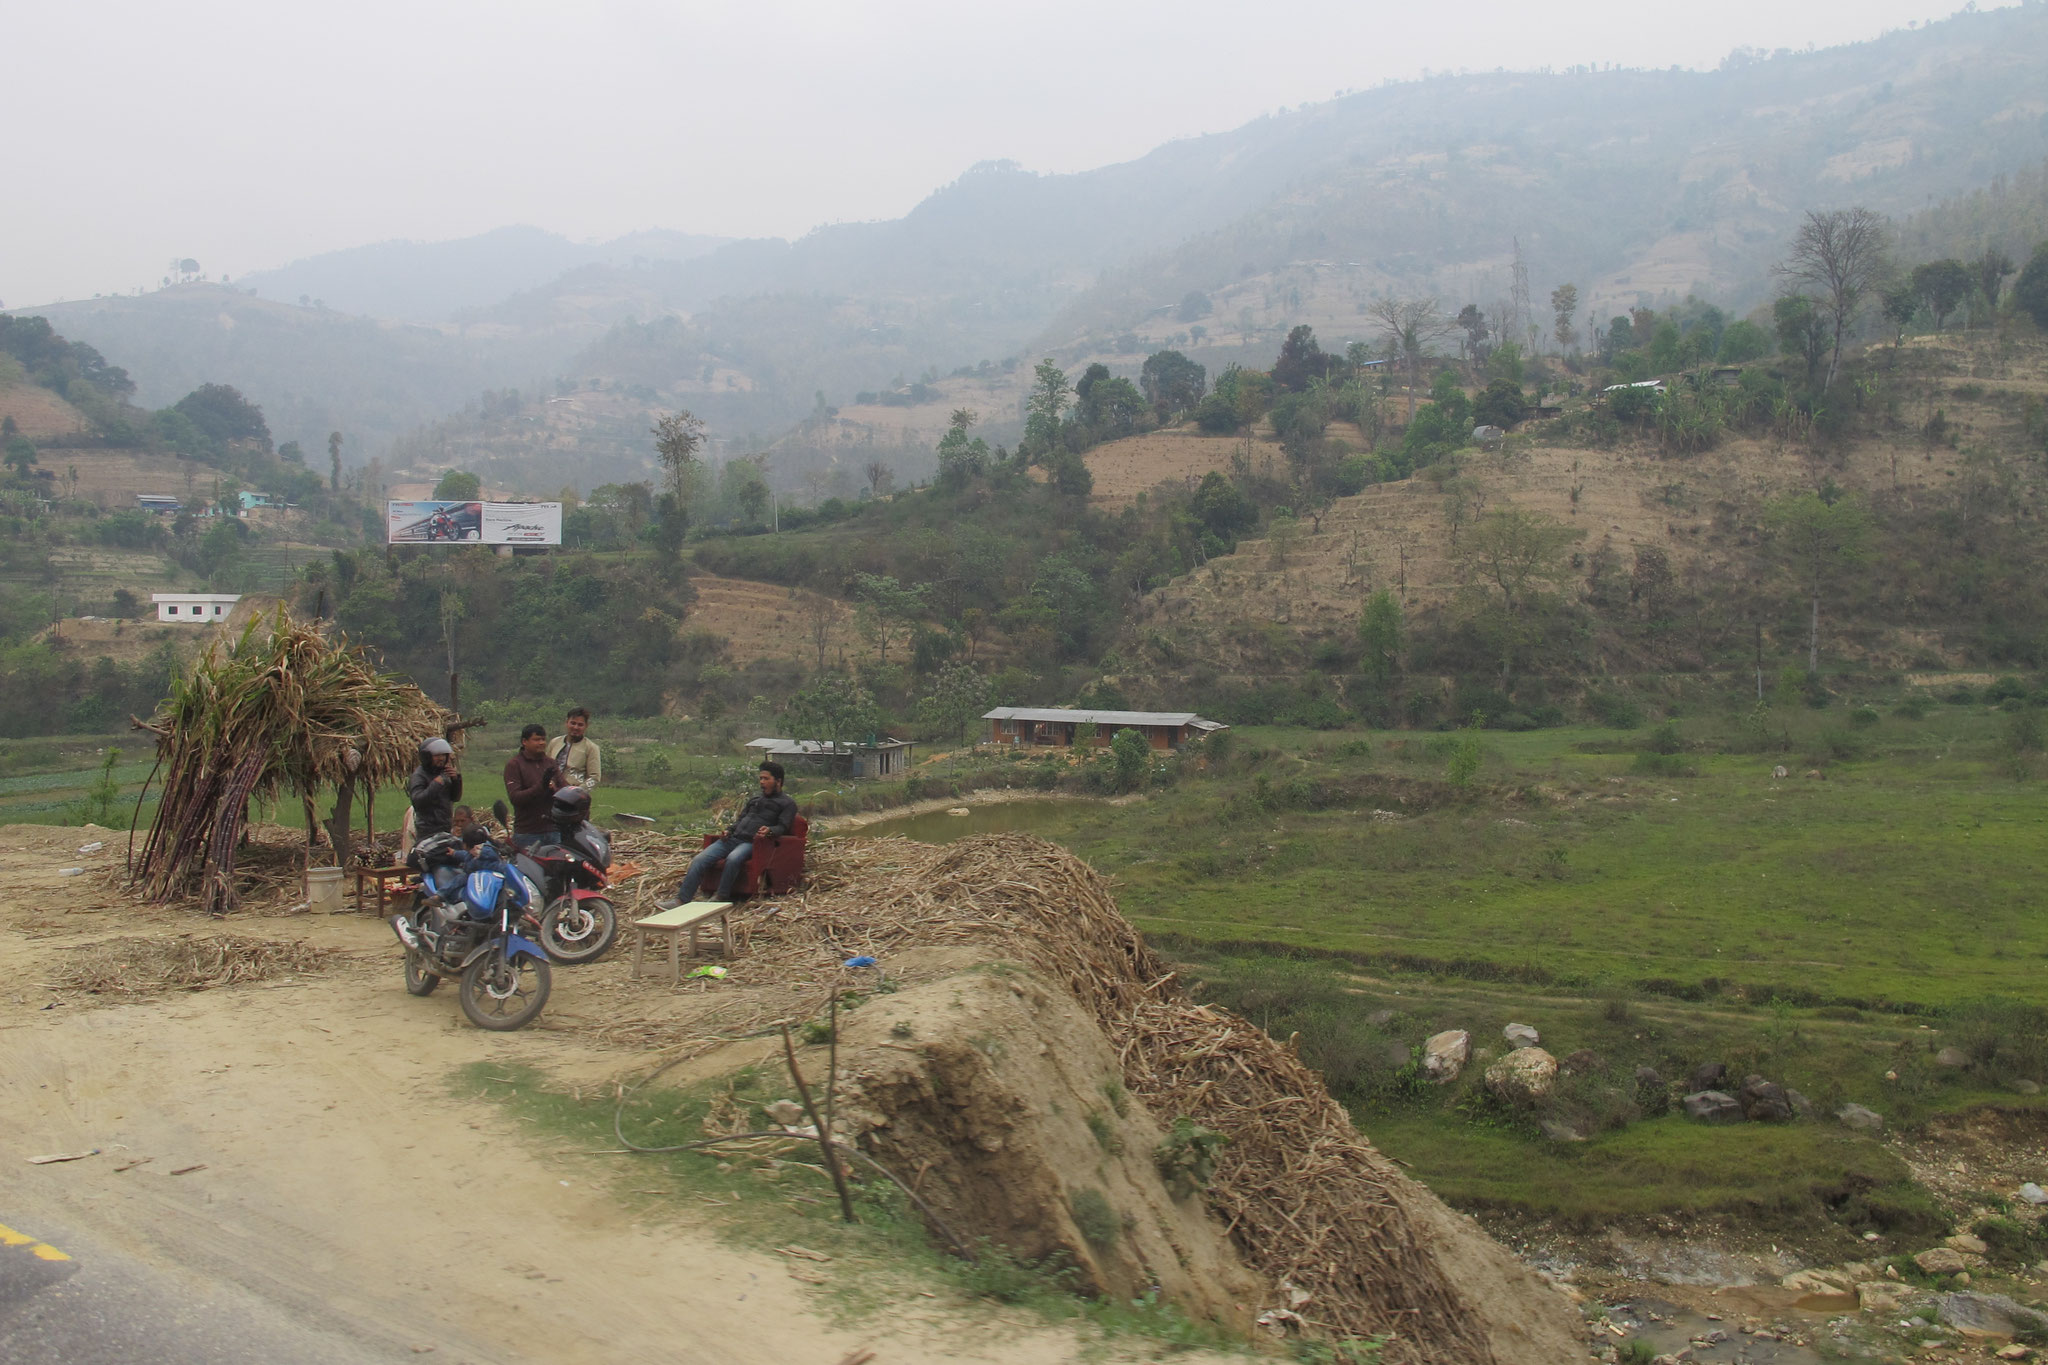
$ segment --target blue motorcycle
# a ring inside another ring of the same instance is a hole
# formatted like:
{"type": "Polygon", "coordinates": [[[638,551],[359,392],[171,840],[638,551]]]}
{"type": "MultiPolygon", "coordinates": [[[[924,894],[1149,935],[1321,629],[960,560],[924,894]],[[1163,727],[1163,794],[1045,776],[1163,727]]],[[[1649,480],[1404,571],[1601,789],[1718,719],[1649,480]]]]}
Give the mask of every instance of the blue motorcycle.
{"type": "Polygon", "coordinates": [[[546,954],[527,934],[537,934],[527,883],[513,868],[491,853],[482,853],[461,873],[429,864],[411,913],[397,917],[392,924],[406,950],[405,975],[407,991],[416,996],[430,995],[444,978],[458,978],[462,1011],[476,1026],[493,1031],[515,1031],[538,1017],[551,991],[551,970],[546,954]]]}

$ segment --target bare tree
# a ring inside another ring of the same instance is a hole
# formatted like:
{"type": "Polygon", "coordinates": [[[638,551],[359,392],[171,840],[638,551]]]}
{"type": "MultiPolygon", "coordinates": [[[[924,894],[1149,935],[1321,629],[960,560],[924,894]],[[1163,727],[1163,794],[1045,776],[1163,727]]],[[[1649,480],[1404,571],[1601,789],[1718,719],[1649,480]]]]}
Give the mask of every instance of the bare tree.
{"type": "Polygon", "coordinates": [[[1368,312],[1379,322],[1384,336],[1392,348],[1401,355],[1408,377],[1407,419],[1413,423],[1421,368],[1431,345],[1445,334],[1452,324],[1445,319],[1435,298],[1399,299],[1389,296],[1372,301],[1368,312]]]}
{"type": "Polygon", "coordinates": [[[870,496],[877,499],[885,490],[893,485],[894,474],[890,466],[878,459],[869,461],[863,469],[863,473],[870,487],[870,496]]]}
{"type": "Polygon", "coordinates": [[[1790,255],[1777,272],[1795,284],[1812,287],[1823,295],[1832,326],[1832,348],[1822,392],[1828,391],[1838,371],[1843,335],[1866,296],[1883,282],[1888,270],[1889,229],[1885,217],[1868,208],[1857,206],[1846,209],[1809,212],[1794,240],[1790,255]]]}

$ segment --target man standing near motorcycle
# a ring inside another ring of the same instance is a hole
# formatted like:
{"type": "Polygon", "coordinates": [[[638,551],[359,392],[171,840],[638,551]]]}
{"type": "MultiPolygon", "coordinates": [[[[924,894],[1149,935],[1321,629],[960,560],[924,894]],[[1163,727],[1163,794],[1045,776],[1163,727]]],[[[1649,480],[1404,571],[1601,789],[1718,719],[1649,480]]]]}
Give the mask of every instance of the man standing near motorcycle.
{"type": "Polygon", "coordinates": [[[435,834],[451,832],[453,822],[453,808],[462,796],[462,776],[454,767],[452,746],[445,738],[434,737],[420,743],[418,750],[418,765],[408,778],[407,789],[414,819],[413,837],[415,842],[435,834]]]}
{"type": "Polygon", "coordinates": [[[798,810],[795,800],[783,792],[785,772],[781,764],[765,760],[760,766],[758,778],[759,792],[751,796],[732,825],[691,861],[675,899],[658,903],[659,909],[670,909],[691,900],[710,867],[723,858],[724,864],[716,899],[730,902],[738,880],[753,852],[753,841],[760,836],[779,836],[792,831],[798,810]]]}
{"type": "Polygon", "coordinates": [[[587,736],[590,714],[587,709],[579,706],[568,711],[565,720],[565,734],[550,740],[546,752],[548,757],[555,762],[567,781],[586,790],[594,789],[601,780],[601,754],[598,744],[587,736]]]}
{"type": "Polygon", "coordinates": [[[529,848],[553,828],[550,812],[552,794],[558,789],[570,785],[563,777],[555,761],[546,754],[547,736],[545,726],[529,724],[522,729],[520,749],[506,764],[503,773],[506,790],[513,811],[512,832],[515,845],[529,848]]]}

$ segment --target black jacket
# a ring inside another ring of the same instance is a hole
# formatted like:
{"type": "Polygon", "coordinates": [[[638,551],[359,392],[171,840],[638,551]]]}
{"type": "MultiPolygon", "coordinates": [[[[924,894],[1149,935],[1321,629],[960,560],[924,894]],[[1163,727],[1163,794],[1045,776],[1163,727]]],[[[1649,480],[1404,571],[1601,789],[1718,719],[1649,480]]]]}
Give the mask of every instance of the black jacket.
{"type": "Polygon", "coordinates": [[[408,779],[407,791],[415,816],[415,840],[433,834],[451,832],[453,807],[462,797],[462,778],[459,773],[431,772],[423,766],[416,767],[408,779]],[[437,783],[433,780],[440,776],[447,780],[437,783]]]}
{"type": "Polygon", "coordinates": [[[798,813],[797,803],[785,793],[779,792],[771,796],[758,793],[750,798],[728,831],[728,837],[750,843],[759,834],[779,835],[791,832],[798,813]]]}

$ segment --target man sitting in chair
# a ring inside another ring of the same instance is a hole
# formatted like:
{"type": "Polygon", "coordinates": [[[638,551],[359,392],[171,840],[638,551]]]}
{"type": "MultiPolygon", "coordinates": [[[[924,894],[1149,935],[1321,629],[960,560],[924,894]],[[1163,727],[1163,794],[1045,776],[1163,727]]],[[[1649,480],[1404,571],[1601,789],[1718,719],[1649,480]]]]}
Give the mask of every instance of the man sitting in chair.
{"type": "Polygon", "coordinates": [[[693,899],[703,878],[722,858],[724,862],[716,899],[731,902],[735,887],[753,853],[753,841],[760,836],[778,836],[790,833],[799,814],[795,801],[783,792],[785,772],[781,764],[764,760],[759,769],[759,793],[751,796],[731,826],[691,861],[675,899],[658,903],[659,909],[671,909],[693,899]]]}

